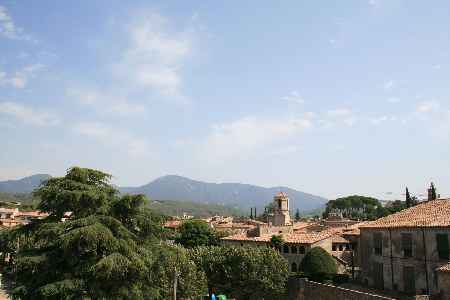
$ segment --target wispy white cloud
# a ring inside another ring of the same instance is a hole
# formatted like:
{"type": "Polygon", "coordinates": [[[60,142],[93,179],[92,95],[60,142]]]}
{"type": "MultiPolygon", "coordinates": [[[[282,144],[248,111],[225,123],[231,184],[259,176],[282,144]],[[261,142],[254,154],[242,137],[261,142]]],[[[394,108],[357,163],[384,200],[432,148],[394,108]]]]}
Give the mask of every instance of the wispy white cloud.
{"type": "Polygon", "coordinates": [[[368,3],[370,7],[375,8],[379,8],[381,6],[382,2],[382,0],[368,0],[368,3]]]}
{"type": "Polygon", "coordinates": [[[416,109],[416,112],[424,114],[426,113],[430,113],[435,112],[439,110],[441,105],[440,104],[438,101],[434,100],[428,100],[420,103],[418,105],[416,109]]]}
{"type": "Polygon", "coordinates": [[[0,37],[4,37],[9,39],[35,41],[30,35],[24,33],[24,32],[23,28],[17,26],[6,8],[6,7],[0,5],[0,37]]]}
{"type": "Polygon", "coordinates": [[[327,111],[327,115],[331,117],[343,117],[348,116],[352,114],[352,111],[350,109],[344,108],[336,108],[338,109],[334,109],[327,111]]]}
{"type": "Polygon", "coordinates": [[[129,42],[128,46],[124,52],[120,61],[114,65],[115,73],[122,78],[128,78],[135,84],[139,86],[156,90],[162,95],[175,96],[180,96],[183,82],[182,70],[184,61],[191,52],[193,42],[192,31],[187,29],[180,31],[170,30],[171,25],[168,19],[156,13],[152,13],[142,19],[140,19],[128,26],[129,42]]]}
{"type": "Polygon", "coordinates": [[[293,137],[313,126],[310,120],[299,118],[287,118],[267,119],[259,117],[249,116],[231,122],[214,125],[206,138],[197,149],[199,156],[203,156],[208,158],[209,162],[218,163],[232,159],[246,158],[255,155],[266,153],[272,153],[270,148],[275,145],[279,148],[282,148],[289,138],[293,137]]]}
{"type": "Polygon", "coordinates": [[[391,80],[387,81],[383,84],[383,86],[384,90],[388,91],[393,89],[395,87],[396,83],[395,81],[391,80]]]}
{"type": "Polygon", "coordinates": [[[374,125],[378,125],[384,122],[389,120],[389,117],[385,115],[383,115],[383,116],[371,118],[369,120],[370,123],[374,125]]]}
{"type": "Polygon", "coordinates": [[[30,64],[32,65],[27,65],[18,71],[14,72],[15,73],[8,75],[5,71],[0,71],[0,85],[5,85],[13,87],[19,89],[25,88],[29,80],[35,76],[37,72],[45,68],[44,64],[30,64]]]}
{"type": "Polygon", "coordinates": [[[152,154],[149,143],[144,139],[136,136],[122,129],[113,127],[109,124],[100,122],[79,122],[72,127],[72,131],[76,134],[93,139],[103,144],[111,146],[116,148],[125,149],[130,156],[144,156],[152,154]]]}
{"type": "Polygon", "coordinates": [[[402,100],[400,98],[396,97],[390,97],[386,100],[390,103],[398,103],[402,100]]]}
{"type": "Polygon", "coordinates": [[[35,109],[16,102],[0,102],[0,114],[15,118],[23,123],[28,124],[39,126],[48,126],[57,125],[60,121],[58,117],[53,114],[49,112],[35,110],[35,109]]]}
{"type": "Polygon", "coordinates": [[[103,92],[96,89],[73,88],[69,88],[66,92],[67,95],[72,98],[80,104],[89,106],[95,109],[98,113],[105,114],[103,113],[119,116],[134,116],[142,114],[146,112],[146,107],[142,104],[129,101],[124,97],[103,92]]]}
{"type": "Polygon", "coordinates": [[[301,96],[298,91],[294,90],[290,92],[288,96],[285,96],[281,98],[282,100],[292,102],[299,104],[302,104],[306,101],[301,96]]]}
{"type": "Polygon", "coordinates": [[[436,70],[440,70],[442,67],[442,65],[440,64],[436,64],[432,65],[432,68],[436,70]]]}

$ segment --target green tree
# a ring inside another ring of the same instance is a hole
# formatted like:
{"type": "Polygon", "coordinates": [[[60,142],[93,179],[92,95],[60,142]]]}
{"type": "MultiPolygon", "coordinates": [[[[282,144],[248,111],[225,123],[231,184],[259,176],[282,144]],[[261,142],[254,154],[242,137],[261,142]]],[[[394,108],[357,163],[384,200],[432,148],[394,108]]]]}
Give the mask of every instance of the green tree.
{"type": "Polygon", "coordinates": [[[300,270],[307,276],[313,280],[318,281],[323,281],[329,279],[331,279],[333,275],[337,273],[337,267],[335,261],[331,255],[327,251],[320,247],[314,247],[306,254],[302,261],[300,265],[300,270]]]}
{"type": "Polygon", "coordinates": [[[348,218],[359,219],[372,220],[377,218],[377,209],[382,206],[379,200],[374,198],[356,195],[349,196],[328,201],[325,211],[322,217],[327,218],[330,212],[334,211],[338,211],[343,214],[343,216],[348,218]]]}
{"type": "Polygon", "coordinates": [[[435,186],[433,182],[431,182],[430,189],[430,199],[428,200],[436,200],[437,198],[437,194],[435,186]]]}
{"type": "Polygon", "coordinates": [[[154,251],[155,260],[159,263],[154,263],[151,272],[154,279],[152,292],[154,299],[171,299],[173,296],[174,279],[177,278],[177,298],[188,299],[199,299],[204,295],[207,288],[206,276],[202,269],[197,267],[194,262],[190,257],[188,251],[182,247],[173,247],[163,246],[154,251]]]}
{"type": "Polygon", "coordinates": [[[281,248],[284,244],[284,240],[282,236],[280,235],[274,235],[271,237],[270,244],[271,246],[276,249],[281,249],[281,248]]]}
{"type": "MultiPolygon", "coordinates": [[[[19,299],[168,299],[156,293],[161,289],[161,273],[153,272],[159,262],[160,254],[169,251],[154,241],[162,234],[160,217],[153,214],[144,206],[146,199],[142,196],[120,196],[117,190],[109,183],[110,175],[96,170],[75,167],[70,169],[64,177],[48,179],[34,194],[42,199],[38,207],[51,215],[48,217],[0,234],[0,243],[2,252],[11,253],[14,265],[11,276],[16,279],[13,283],[13,297],[19,299]],[[72,218],[62,223],[61,218],[67,210],[73,212],[72,218]]],[[[199,277],[191,262],[191,269],[195,271],[195,276],[187,270],[180,272],[180,292],[188,290],[198,290],[197,285],[192,285],[192,280],[182,281],[186,278],[199,277]]]]}
{"type": "Polygon", "coordinates": [[[179,235],[176,239],[176,242],[188,248],[194,248],[192,247],[202,246],[217,245],[219,241],[218,237],[215,232],[205,221],[199,220],[188,220],[181,225],[179,229],[179,235]]]}
{"type": "Polygon", "coordinates": [[[295,221],[300,221],[301,215],[300,216],[300,211],[297,207],[295,214],[295,221]]]}
{"type": "Polygon", "coordinates": [[[405,193],[406,200],[405,198],[406,202],[405,200],[406,204],[407,209],[408,208],[413,206],[412,199],[409,192],[408,187],[406,187],[406,195],[405,193]]]}
{"type": "Polygon", "coordinates": [[[276,251],[270,248],[234,247],[221,246],[219,247],[200,247],[192,249],[190,253],[197,266],[206,274],[209,292],[223,293],[239,299],[280,299],[285,291],[288,273],[288,266],[286,260],[276,251]]]}

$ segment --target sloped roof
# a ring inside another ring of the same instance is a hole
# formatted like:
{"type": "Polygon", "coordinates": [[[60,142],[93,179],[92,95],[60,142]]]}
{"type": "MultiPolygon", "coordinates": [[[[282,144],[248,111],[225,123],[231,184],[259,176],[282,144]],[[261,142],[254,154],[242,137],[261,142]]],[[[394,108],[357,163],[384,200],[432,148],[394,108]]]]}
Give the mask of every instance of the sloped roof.
{"type": "Polygon", "coordinates": [[[332,242],[335,243],[349,243],[351,242],[340,235],[334,235],[332,238],[332,242]]]}
{"type": "Polygon", "coordinates": [[[358,228],[390,228],[413,227],[450,227],[450,199],[439,199],[437,200],[433,200],[420,203],[413,207],[403,210],[399,212],[379,219],[360,226],[358,228]]]}
{"type": "MultiPolygon", "coordinates": [[[[301,233],[290,233],[280,234],[286,243],[301,244],[312,244],[330,237],[334,235],[337,232],[334,230],[325,230],[321,232],[301,233]]],[[[245,234],[238,234],[225,237],[221,240],[236,241],[243,241],[264,242],[269,242],[274,234],[265,234],[260,236],[254,237],[248,236],[245,234]]]]}

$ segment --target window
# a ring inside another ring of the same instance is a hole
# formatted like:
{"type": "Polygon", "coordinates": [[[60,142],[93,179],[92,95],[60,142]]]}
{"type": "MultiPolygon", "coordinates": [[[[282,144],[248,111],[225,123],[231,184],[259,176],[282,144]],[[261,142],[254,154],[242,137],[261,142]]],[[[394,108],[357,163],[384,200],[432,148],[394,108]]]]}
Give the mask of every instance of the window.
{"type": "Polygon", "coordinates": [[[283,248],[283,252],[285,253],[289,253],[289,246],[288,245],[284,245],[283,248]]]}
{"type": "Polygon", "coordinates": [[[336,251],[336,245],[332,245],[332,251],[336,251]]]}
{"type": "Polygon", "coordinates": [[[291,268],[292,273],[293,272],[297,272],[298,268],[297,270],[297,265],[294,261],[294,263],[292,263],[291,268]]]}
{"type": "Polygon", "coordinates": [[[374,253],[376,255],[382,255],[382,233],[380,232],[375,232],[373,235],[374,253]]]}
{"type": "Polygon", "coordinates": [[[351,245],[350,244],[346,244],[345,247],[346,250],[351,250],[351,245]]]}
{"type": "Polygon", "coordinates": [[[339,245],[339,251],[343,251],[343,245],[339,245]]]}
{"type": "Polygon", "coordinates": [[[297,246],[293,245],[295,246],[291,246],[291,253],[297,254],[295,253],[299,252],[297,250],[297,246]]]}
{"type": "Polygon", "coordinates": [[[384,288],[384,271],[383,264],[374,262],[373,265],[374,286],[375,288],[383,290],[384,288]]]}
{"type": "Polygon", "coordinates": [[[410,233],[402,233],[401,236],[403,256],[406,257],[412,257],[412,234],[410,233]]]}
{"type": "Polygon", "coordinates": [[[299,253],[301,254],[305,254],[305,247],[304,246],[300,246],[299,249],[299,253]]]}
{"type": "Polygon", "coordinates": [[[404,290],[404,292],[405,292],[409,294],[415,294],[415,271],[414,267],[410,266],[405,266],[403,269],[404,290]]]}
{"type": "Polygon", "coordinates": [[[437,234],[436,237],[437,243],[437,247],[439,258],[440,259],[444,259],[448,260],[449,258],[449,253],[450,251],[449,246],[449,242],[448,235],[446,234],[437,234]]]}

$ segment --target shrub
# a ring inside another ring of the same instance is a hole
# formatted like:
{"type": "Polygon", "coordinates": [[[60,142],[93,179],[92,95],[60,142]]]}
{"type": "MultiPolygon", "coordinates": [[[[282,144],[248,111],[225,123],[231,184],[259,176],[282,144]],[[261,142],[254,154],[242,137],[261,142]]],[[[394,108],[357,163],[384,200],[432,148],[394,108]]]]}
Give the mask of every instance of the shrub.
{"type": "Polygon", "coordinates": [[[332,256],[321,247],[314,247],[307,253],[301,263],[300,268],[301,271],[312,280],[320,282],[330,281],[333,279],[333,275],[337,273],[337,267],[335,262],[332,256]]]}

